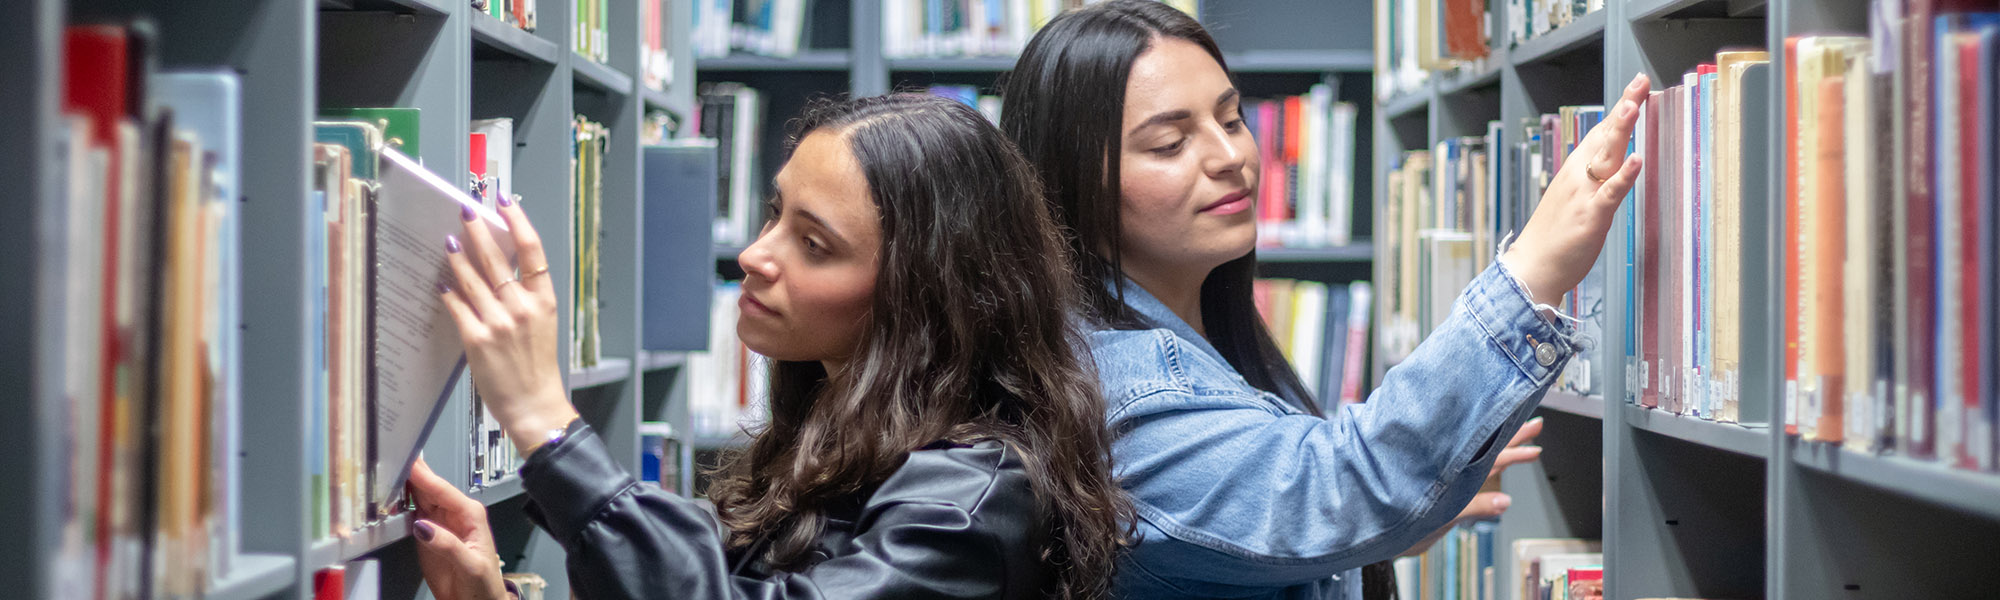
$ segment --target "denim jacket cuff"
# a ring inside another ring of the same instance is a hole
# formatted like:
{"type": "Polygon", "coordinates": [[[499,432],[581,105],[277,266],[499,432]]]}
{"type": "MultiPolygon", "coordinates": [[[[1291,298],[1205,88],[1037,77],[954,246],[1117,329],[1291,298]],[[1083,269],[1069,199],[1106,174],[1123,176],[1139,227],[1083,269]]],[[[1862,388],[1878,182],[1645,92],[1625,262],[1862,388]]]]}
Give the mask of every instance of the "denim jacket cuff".
{"type": "Polygon", "coordinates": [[[1537,384],[1546,384],[1559,374],[1567,360],[1590,345],[1574,324],[1546,316],[1537,308],[1528,289],[1502,262],[1495,261],[1473,281],[1461,301],[1471,317],[1522,372],[1537,384]]]}
{"type": "Polygon", "coordinates": [[[594,519],[599,511],[636,482],[611,456],[594,430],[586,426],[578,426],[559,442],[544,445],[530,455],[520,470],[524,489],[529,498],[526,510],[531,519],[551,533],[556,540],[566,545],[594,519]]]}

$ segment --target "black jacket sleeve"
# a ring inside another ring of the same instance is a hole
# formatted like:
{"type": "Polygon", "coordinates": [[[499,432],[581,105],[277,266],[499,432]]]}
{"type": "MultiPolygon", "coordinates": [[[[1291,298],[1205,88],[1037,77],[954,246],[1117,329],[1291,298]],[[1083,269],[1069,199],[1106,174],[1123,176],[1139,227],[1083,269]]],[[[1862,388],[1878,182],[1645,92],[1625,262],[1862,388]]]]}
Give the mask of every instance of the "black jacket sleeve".
{"type": "Polygon", "coordinates": [[[706,511],[691,501],[636,481],[613,460],[597,435],[587,427],[578,427],[565,439],[534,452],[521,470],[531,518],[565,548],[570,585],[580,599],[601,600],[674,597],[704,599],[1027,598],[1036,596],[1047,573],[1037,557],[1047,536],[1020,460],[999,443],[912,452],[906,464],[868,498],[850,537],[827,549],[829,557],[804,571],[752,576],[732,574],[718,526],[706,511]]]}

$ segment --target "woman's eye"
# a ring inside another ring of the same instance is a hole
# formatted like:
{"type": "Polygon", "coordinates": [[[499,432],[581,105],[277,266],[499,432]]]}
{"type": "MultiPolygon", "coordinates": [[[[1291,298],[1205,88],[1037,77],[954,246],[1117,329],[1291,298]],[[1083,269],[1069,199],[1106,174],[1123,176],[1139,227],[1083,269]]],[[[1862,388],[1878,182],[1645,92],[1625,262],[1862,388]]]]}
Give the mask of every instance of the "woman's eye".
{"type": "Polygon", "coordinates": [[[1152,149],[1153,153],[1160,155],[1170,155],[1179,151],[1185,144],[1187,138],[1182,138],[1169,145],[1152,149]]]}
{"type": "Polygon", "coordinates": [[[808,252],[817,255],[824,255],[826,251],[825,247],[820,244],[811,237],[803,237],[802,241],[808,252]]]}
{"type": "Polygon", "coordinates": [[[1224,124],[1225,131],[1232,133],[1242,130],[1244,126],[1244,119],[1238,118],[1224,124]]]}

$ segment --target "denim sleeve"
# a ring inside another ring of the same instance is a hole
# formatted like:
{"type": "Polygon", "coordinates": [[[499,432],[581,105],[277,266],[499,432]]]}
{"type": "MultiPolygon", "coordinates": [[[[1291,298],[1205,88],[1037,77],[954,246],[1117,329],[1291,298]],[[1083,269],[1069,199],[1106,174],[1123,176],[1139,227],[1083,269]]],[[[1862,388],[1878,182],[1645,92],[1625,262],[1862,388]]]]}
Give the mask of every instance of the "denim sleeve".
{"type": "Polygon", "coordinates": [[[1157,529],[1167,540],[1141,540],[1132,557],[1144,570],[1183,592],[1242,587],[1288,586],[1311,582],[1397,555],[1453,520],[1481,486],[1498,451],[1527,418],[1579,344],[1571,330],[1538,314],[1522,286],[1497,264],[1483,272],[1457,300],[1453,312],[1404,363],[1392,369],[1364,404],[1346,406],[1327,419],[1272,410],[1269,403],[1243,393],[1219,393],[1178,386],[1114,393],[1115,459],[1125,487],[1132,492],[1146,530],[1157,529]]]}

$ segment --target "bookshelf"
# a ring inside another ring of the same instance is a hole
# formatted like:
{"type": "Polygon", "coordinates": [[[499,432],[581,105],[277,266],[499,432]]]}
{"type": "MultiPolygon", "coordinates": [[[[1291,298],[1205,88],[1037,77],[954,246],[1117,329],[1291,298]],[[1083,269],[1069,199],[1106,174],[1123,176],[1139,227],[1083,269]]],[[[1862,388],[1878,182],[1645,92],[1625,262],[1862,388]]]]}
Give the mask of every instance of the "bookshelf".
{"type": "MultiPolygon", "coordinates": [[[[743,82],[762,91],[767,102],[760,156],[767,182],[783,162],[784,120],[796,115],[809,95],[869,95],[939,84],[973,85],[984,94],[996,93],[995,82],[1015,63],[1012,56],[885,58],[880,3],[854,0],[819,0],[809,5],[801,51],[792,57],[778,58],[739,53],[695,61],[697,82],[743,82]]],[[[1372,63],[1367,23],[1350,17],[1368,6],[1358,1],[1303,3],[1282,0],[1210,1],[1201,3],[1201,20],[1221,46],[1239,85],[1249,97],[1304,93],[1314,82],[1337,81],[1337,99],[1355,103],[1362,111],[1357,123],[1367,123],[1372,108],[1367,101],[1372,63]],[[1330,30],[1325,23],[1342,23],[1330,30]]],[[[1359,201],[1353,219],[1362,226],[1348,246],[1302,249],[1259,249],[1260,261],[1271,267],[1266,275],[1337,281],[1368,279],[1366,265],[1374,259],[1369,241],[1370,205],[1359,201]]],[[[1374,171],[1365,166],[1372,132],[1358,126],[1356,147],[1363,165],[1356,169],[1357,190],[1368,190],[1374,171]]],[[[716,247],[717,271],[729,279],[742,276],[734,261],[741,247],[716,247]]]]}
{"type": "MultiPolygon", "coordinates": [[[[574,277],[568,229],[570,118],[582,113],[613,132],[604,172],[601,286],[603,361],[587,369],[562,365],[576,404],[623,462],[637,472],[639,401],[648,385],[667,391],[679,384],[680,355],[640,353],[639,254],[642,242],[639,126],[646,110],[667,110],[686,122],[693,104],[693,52],[686,46],[692,15],[689,2],[669,0],[662,18],[677,76],[665,91],[643,88],[639,73],[642,27],[636,2],[610,2],[610,63],[598,65],[570,51],[570,1],[539,0],[539,28],[531,33],[501,22],[461,0],[213,0],[193,4],[150,0],[28,0],[0,28],[0,44],[12,58],[0,62],[0,87],[28,92],[0,95],[0,105],[15,115],[14,146],[0,152],[0,172],[14,177],[22,216],[0,226],[11,239],[38,240],[36,248],[6,253],[0,271],[25,285],[7,286],[1,356],[0,411],[29,423],[0,465],[10,490],[0,496],[0,525],[18,533],[0,542],[0,550],[19,557],[53,557],[63,513],[57,488],[65,475],[61,417],[60,342],[32,324],[61,322],[66,311],[48,282],[62,264],[45,251],[59,233],[60,193],[54,153],[60,102],[64,24],[150,18],[157,26],[161,68],[230,68],[241,74],[243,100],[243,294],[258,301],[243,303],[243,391],[242,424],[242,521],[242,557],[206,597],[231,600],[309,599],[313,572],[363,556],[380,561],[384,598],[430,597],[421,587],[407,516],[393,517],[332,540],[310,539],[306,448],[309,327],[305,232],[313,120],[323,106],[419,107],[422,111],[423,163],[460,186],[468,179],[466,140],[471,119],[514,118],[515,190],[543,236],[556,288],[565,289],[574,277]]],[[[550,597],[568,597],[560,547],[525,519],[521,481],[516,475],[471,492],[489,511],[508,570],[537,572],[550,580],[550,597]]],[[[447,480],[466,485],[469,380],[462,380],[425,446],[426,460],[447,480]]],[[[52,597],[56,583],[42,560],[17,560],[0,567],[0,584],[25,597],[52,597]]],[[[560,293],[559,314],[570,314],[569,295],[560,293]]],[[[562,318],[559,335],[567,339],[571,320],[562,318]]]]}
{"type": "MultiPolygon", "coordinates": [[[[1718,423],[1630,405],[1623,400],[1629,384],[1615,354],[1597,368],[1603,397],[1550,392],[1536,411],[1546,419],[1540,464],[1513,467],[1502,478],[1515,503],[1500,524],[1498,548],[1527,537],[1578,537],[1604,540],[1606,597],[1701,597],[1840,598],[1973,597],[1992,594],[1989,558],[2000,552],[2000,475],[1956,469],[1900,456],[1866,454],[1788,437],[1780,427],[1718,423]]],[[[1610,105],[1634,72],[1647,73],[1658,91],[1723,48],[1764,48],[1777,55],[1788,36],[1821,33],[1867,34],[1869,3],[1834,0],[1605,0],[1605,8],[1511,48],[1497,39],[1489,59],[1451,71],[1433,72],[1422,86],[1374,103],[1376,181],[1404,151],[1428,148],[1449,137],[1483,135],[1487,120],[1504,121],[1503,144],[1519,141],[1517,122],[1568,105],[1610,105]]],[[[1778,422],[1781,393],[1779,287],[1782,264],[1765,238],[1779,239],[1784,207],[1763,199],[1783,197],[1787,183],[1773,176],[1763,198],[1746,198],[1743,321],[1742,420],[1750,424],[1778,422]]],[[[1603,254],[1609,311],[1601,348],[1623,347],[1625,228],[1632,216],[1629,205],[1619,216],[1603,254]]],[[[1767,139],[1787,139],[1781,106],[1773,106],[1767,139]]],[[[1765,146],[1772,164],[1781,164],[1783,144],[1765,146]]],[[[1785,80],[1773,73],[1771,97],[1781,97],[1785,80]]],[[[1517,572],[1503,551],[1498,571],[1517,572]]],[[[1490,18],[1507,19],[1496,3],[1490,18]]]]}

